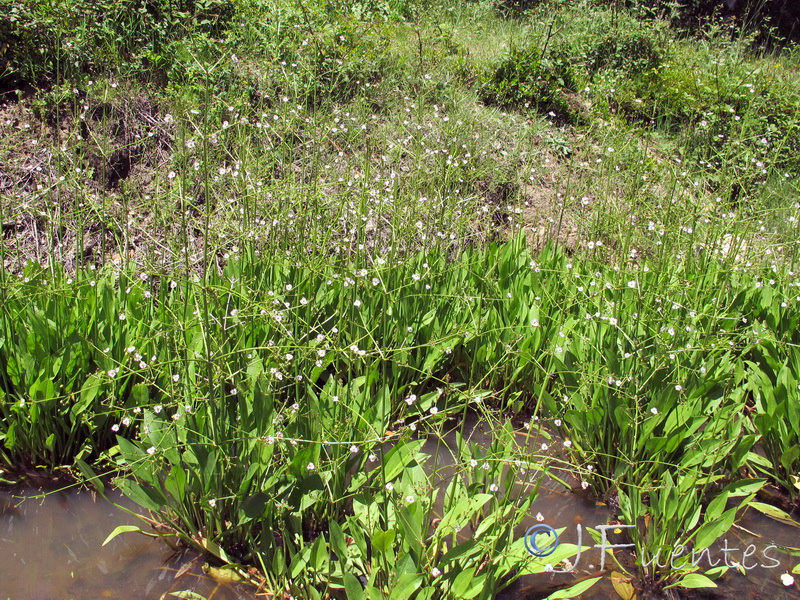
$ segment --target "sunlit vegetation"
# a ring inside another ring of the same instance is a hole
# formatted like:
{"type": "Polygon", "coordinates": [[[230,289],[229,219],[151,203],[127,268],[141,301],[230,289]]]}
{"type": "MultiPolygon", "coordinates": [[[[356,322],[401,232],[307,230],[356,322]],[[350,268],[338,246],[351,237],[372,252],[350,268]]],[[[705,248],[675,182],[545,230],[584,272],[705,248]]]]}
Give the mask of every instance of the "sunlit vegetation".
{"type": "MultiPolygon", "coordinates": [[[[730,567],[659,564],[658,553],[680,545],[703,551],[724,535],[749,506],[790,522],[800,503],[800,185],[800,62],[793,42],[712,15],[689,31],[677,15],[600,2],[493,3],[206,1],[65,0],[49,3],[0,1],[3,146],[0,150],[0,468],[7,483],[31,467],[66,468],[101,493],[115,485],[142,508],[142,530],[177,539],[271,595],[300,598],[491,598],[521,575],[562,569],[578,548],[564,544],[548,557],[531,557],[519,530],[545,478],[610,507],[619,523],[633,524],[634,561],[616,566],[639,593],[659,594],[724,584],[730,567]],[[494,444],[474,444],[467,421],[476,418],[492,426],[494,444]],[[438,439],[435,456],[422,449],[438,439]]],[[[578,596],[598,580],[583,578],[558,598],[578,596]]]]}

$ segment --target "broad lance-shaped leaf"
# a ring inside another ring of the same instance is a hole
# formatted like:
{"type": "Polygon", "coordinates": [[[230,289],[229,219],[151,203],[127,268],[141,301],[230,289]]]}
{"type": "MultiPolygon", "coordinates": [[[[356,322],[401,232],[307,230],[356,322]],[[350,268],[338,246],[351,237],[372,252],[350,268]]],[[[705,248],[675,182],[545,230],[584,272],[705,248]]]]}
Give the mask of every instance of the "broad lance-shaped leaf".
{"type": "Polygon", "coordinates": [[[689,573],[681,578],[677,583],[666,587],[701,588],[713,588],[717,587],[716,583],[704,575],[697,573],[689,573]]]}
{"type": "Polygon", "coordinates": [[[131,525],[122,525],[115,528],[107,537],[102,544],[102,547],[106,545],[115,538],[120,535],[124,533],[134,532],[139,533],[153,537],[158,537],[158,535],[152,533],[146,532],[137,526],[131,525]]]}
{"type": "Polygon", "coordinates": [[[545,600],[564,600],[578,597],[597,583],[602,577],[597,577],[589,579],[577,583],[565,589],[556,591],[548,596],[545,600]]]}
{"type": "Polygon", "coordinates": [[[800,522],[796,521],[786,512],[776,507],[761,502],[751,501],[747,505],[771,518],[785,524],[793,527],[800,528],[800,522]]]}

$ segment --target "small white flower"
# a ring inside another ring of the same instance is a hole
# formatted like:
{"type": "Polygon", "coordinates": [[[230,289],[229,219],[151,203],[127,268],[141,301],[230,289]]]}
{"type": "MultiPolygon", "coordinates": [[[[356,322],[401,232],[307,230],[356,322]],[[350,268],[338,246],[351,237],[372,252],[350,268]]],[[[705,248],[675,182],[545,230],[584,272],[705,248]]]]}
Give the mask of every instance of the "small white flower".
{"type": "Polygon", "coordinates": [[[436,578],[440,576],[441,575],[441,571],[438,568],[434,567],[433,567],[431,571],[431,573],[432,577],[436,578]]]}
{"type": "Polygon", "coordinates": [[[582,489],[584,489],[584,490],[588,488],[590,484],[586,481],[582,481],[581,484],[582,489]]]}
{"type": "Polygon", "coordinates": [[[560,427],[562,425],[562,421],[560,419],[556,419],[555,418],[554,423],[556,427],[560,427]]]}
{"type": "Polygon", "coordinates": [[[236,388],[232,388],[230,391],[230,394],[234,396],[236,396],[238,394],[238,390],[236,388]]]}
{"type": "Polygon", "coordinates": [[[307,468],[308,471],[314,471],[316,468],[313,462],[309,462],[306,468],[307,468]]]}
{"type": "Polygon", "coordinates": [[[549,564],[546,564],[544,568],[544,572],[551,573],[549,572],[553,572],[554,569],[552,564],[548,563],[549,564]]]}
{"type": "Polygon", "coordinates": [[[566,440],[562,443],[565,448],[569,448],[572,446],[572,442],[570,440],[566,440]]]}
{"type": "Polygon", "coordinates": [[[130,418],[126,416],[122,420],[122,425],[127,426],[131,425],[130,424],[130,418]]]}
{"type": "Polygon", "coordinates": [[[354,454],[358,453],[358,447],[355,445],[351,445],[350,447],[350,451],[353,455],[354,454]]]}
{"type": "Polygon", "coordinates": [[[548,449],[548,445],[546,443],[542,443],[541,446],[541,450],[543,451],[547,451],[548,449]]]}
{"type": "Polygon", "coordinates": [[[216,499],[212,499],[214,498],[208,500],[208,503],[211,508],[214,508],[216,505],[216,499]]]}
{"type": "Polygon", "coordinates": [[[359,299],[357,299],[353,302],[353,306],[358,308],[359,307],[363,304],[362,303],[359,299]]]}
{"type": "Polygon", "coordinates": [[[114,424],[111,426],[111,430],[114,432],[118,432],[119,430],[119,426],[118,424],[114,424]]]}
{"type": "Polygon", "coordinates": [[[544,517],[542,513],[540,512],[539,511],[535,517],[538,522],[542,522],[544,521],[544,517]]]}
{"type": "Polygon", "coordinates": [[[478,465],[477,460],[473,459],[472,458],[469,462],[470,466],[474,468],[475,467],[478,465]]]}
{"type": "Polygon", "coordinates": [[[410,406],[414,404],[414,403],[417,399],[417,396],[414,394],[410,394],[409,396],[405,398],[405,402],[410,406]]]}
{"type": "Polygon", "coordinates": [[[653,415],[657,415],[658,413],[658,409],[656,407],[652,407],[650,410],[650,411],[653,415]]]}
{"type": "Polygon", "coordinates": [[[178,374],[174,374],[172,375],[172,379],[174,382],[178,382],[180,378],[180,375],[178,374]]]}
{"type": "Polygon", "coordinates": [[[494,483],[492,483],[489,488],[490,492],[494,493],[498,491],[499,489],[498,485],[494,483]]]}
{"type": "Polygon", "coordinates": [[[158,414],[163,410],[163,406],[159,404],[157,406],[156,404],[153,408],[154,413],[158,414]]]}
{"type": "Polygon", "coordinates": [[[682,387],[680,384],[676,384],[675,386],[675,390],[678,391],[682,391],[683,388],[682,387]]]}
{"type": "Polygon", "coordinates": [[[410,494],[405,497],[405,501],[410,504],[415,502],[415,497],[411,494],[410,494]]]}
{"type": "Polygon", "coordinates": [[[153,455],[156,451],[156,448],[153,446],[152,446],[146,450],[149,455],[153,455]]]}
{"type": "Polygon", "coordinates": [[[369,462],[375,462],[378,460],[378,456],[376,454],[372,453],[371,453],[368,458],[369,462]]]}
{"type": "Polygon", "coordinates": [[[794,585],[795,581],[793,576],[791,574],[785,573],[781,575],[781,581],[784,586],[790,586],[794,585]]]}
{"type": "Polygon", "coordinates": [[[432,407],[431,407],[429,412],[430,412],[431,415],[436,415],[438,412],[438,408],[434,406],[432,407]]]}
{"type": "Polygon", "coordinates": [[[390,492],[393,491],[394,487],[392,482],[389,482],[385,484],[385,490],[390,492]]]}

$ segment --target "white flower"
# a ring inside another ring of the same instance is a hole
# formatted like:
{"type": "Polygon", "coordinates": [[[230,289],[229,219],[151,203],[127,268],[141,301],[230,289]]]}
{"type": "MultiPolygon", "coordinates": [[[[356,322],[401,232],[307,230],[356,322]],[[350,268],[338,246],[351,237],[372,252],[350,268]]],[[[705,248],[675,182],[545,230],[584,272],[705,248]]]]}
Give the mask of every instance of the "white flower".
{"type": "Polygon", "coordinates": [[[146,450],[149,455],[153,455],[156,451],[156,448],[153,446],[152,446],[146,450]]]}
{"type": "Polygon", "coordinates": [[[358,447],[355,445],[351,445],[350,447],[350,451],[353,455],[354,454],[358,453],[358,447]]]}
{"type": "Polygon", "coordinates": [[[565,448],[569,448],[572,446],[572,442],[570,440],[566,440],[562,443],[565,448]]]}
{"type": "Polygon", "coordinates": [[[238,394],[238,390],[236,388],[232,388],[230,391],[230,394],[234,396],[236,396],[238,394]]]}
{"type": "Polygon", "coordinates": [[[122,420],[122,425],[127,426],[131,425],[130,424],[130,418],[126,416],[122,420]]]}
{"type": "Polygon", "coordinates": [[[544,517],[542,513],[540,512],[539,511],[535,517],[538,522],[542,522],[544,521],[544,517]]]}
{"type": "Polygon", "coordinates": [[[438,412],[438,408],[434,406],[435,407],[431,407],[429,412],[430,412],[431,415],[436,415],[438,412]]]}
{"type": "Polygon", "coordinates": [[[172,375],[172,379],[174,382],[178,382],[180,378],[180,375],[178,374],[174,374],[172,375]]]}
{"type": "Polygon", "coordinates": [[[498,491],[499,489],[498,485],[494,483],[492,483],[489,488],[490,492],[494,493],[498,491]]]}
{"type": "Polygon", "coordinates": [[[538,319],[532,319],[530,323],[532,327],[539,327],[540,325],[540,323],[538,319]]]}
{"type": "Polygon", "coordinates": [[[119,426],[118,424],[114,424],[111,426],[111,430],[114,432],[118,432],[119,430],[119,426]]]}
{"type": "Polygon", "coordinates": [[[441,571],[438,568],[434,567],[433,567],[431,571],[431,573],[432,577],[436,578],[440,576],[441,575],[441,571]]]}
{"type": "Polygon", "coordinates": [[[554,423],[556,427],[560,427],[562,425],[562,421],[560,419],[556,419],[555,418],[554,423]]]}
{"type": "Polygon", "coordinates": [[[475,467],[477,467],[477,460],[473,459],[472,458],[469,462],[470,466],[474,468],[475,467]]]}
{"type": "Polygon", "coordinates": [[[656,407],[652,407],[650,410],[650,411],[653,415],[657,415],[658,413],[658,409],[656,407]]]}
{"type": "Polygon", "coordinates": [[[413,274],[412,275],[412,279],[415,281],[419,281],[421,277],[419,273],[415,273],[413,274]]]}
{"type": "Polygon", "coordinates": [[[316,468],[313,462],[309,462],[306,468],[307,468],[308,471],[314,471],[316,468]]]}
{"type": "Polygon", "coordinates": [[[394,487],[392,482],[389,482],[385,484],[385,489],[390,492],[393,491],[394,487]]]}
{"type": "Polygon", "coordinates": [[[544,568],[544,572],[549,572],[547,573],[553,572],[554,569],[552,564],[548,563],[549,564],[546,564],[544,568]]]}
{"type": "Polygon", "coordinates": [[[612,317],[610,318],[609,319],[609,324],[613,326],[616,326],[618,322],[616,318],[612,317]]]}
{"type": "Polygon", "coordinates": [[[216,505],[216,499],[212,499],[214,498],[208,500],[208,503],[211,508],[214,508],[216,505]]]}
{"type": "Polygon", "coordinates": [[[414,502],[415,501],[415,497],[411,494],[410,494],[405,497],[405,501],[410,504],[414,502]]]}
{"type": "Polygon", "coordinates": [[[410,406],[414,404],[414,403],[417,399],[417,396],[414,394],[410,394],[409,396],[405,398],[405,402],[410,406]]]}
{"type": "Polygon", "coordinates": [[[582,481],[581,484],[582,489],[584,489],[584,490],[588,488],[590,484],[586,481],[582,481]]]}
{"type": "Polygon", "coordinates": [[[683,388],[682,387],[680,384],[676,384],[675,386],[675,390],[678,391],[682,391],[683,388]]]}
{"type": "Polygon", "coordinates": [[[548,449],[548,445],[546,443],[542,443],[541,446],[541,450],[543,451],[547,451],[548,449]]]}
{"type": "Polygon", "coordinates": [[[358,299],[357,299],[353,302],[353,306],[357,307],[357,308],[361,306],[362,304],[362,302],[358,299]]]}
{"type": "Polygon", "coordinates": [[[376,462],[378,458],[377,454],[371,453],[368,458],[369,462],[376,462]]]}
{"type": "Polygon", "coordinates": [[[156,404],[153,408],[154,413],[158,414],[163,410],[163,406],[159,404],[157,406],[156,404]]]}
{"type": "Polygon", "coordinates": [[[782,582],[784,586],[790,586],[794,585],[795,581],[794,578],[791,574],[785,573],[780,576],[782,582]]]}

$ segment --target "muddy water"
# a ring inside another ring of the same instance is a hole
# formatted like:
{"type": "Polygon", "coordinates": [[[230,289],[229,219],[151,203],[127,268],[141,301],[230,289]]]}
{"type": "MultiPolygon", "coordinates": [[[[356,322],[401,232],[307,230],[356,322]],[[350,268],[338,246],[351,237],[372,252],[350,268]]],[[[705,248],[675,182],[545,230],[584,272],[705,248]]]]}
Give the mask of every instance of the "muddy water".
{"type": "MultiPolygon", "coordinates": [[[[205,577],[201,568],[204,561],[193,553],[176,555],[160,541],[138,534],[122,534],[103,548],[102,542],[114,528],[121,524],[142,525],[135,518],[106,501],[97,499],[88,491],[69,490],[51,493],[42,499],[33,492],[0,492],[0,600],[81,600],[107,598],[123,600],[142,600],[174,598],[169,592],[188,590],[201,594],[210,600],[236,600],[253,596],[205,577]]],[[[115,496],[114,501],[131,506],[124,499],[115,496]]]]}

